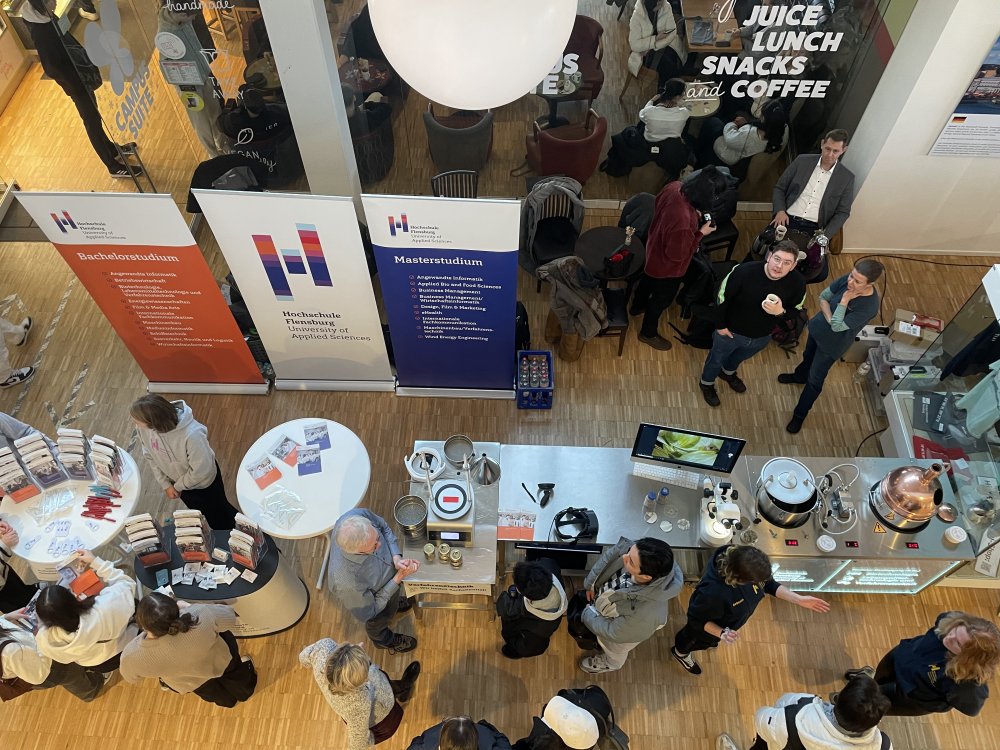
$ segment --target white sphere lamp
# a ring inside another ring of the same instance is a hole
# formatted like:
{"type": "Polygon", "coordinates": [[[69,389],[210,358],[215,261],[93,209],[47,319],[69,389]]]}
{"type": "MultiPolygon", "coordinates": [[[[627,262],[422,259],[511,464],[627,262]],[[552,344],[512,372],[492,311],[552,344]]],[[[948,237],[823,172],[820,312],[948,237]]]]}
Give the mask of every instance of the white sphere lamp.
{"type": "Polygon", "coordinates": [[[459,109],[487,109],[514,101],[533,89],[559,61],[572,30],[577,10],[577,0],[368,0],[374,32],[389,63],[404,80],[420,93],[435,102],[459,109]]]}

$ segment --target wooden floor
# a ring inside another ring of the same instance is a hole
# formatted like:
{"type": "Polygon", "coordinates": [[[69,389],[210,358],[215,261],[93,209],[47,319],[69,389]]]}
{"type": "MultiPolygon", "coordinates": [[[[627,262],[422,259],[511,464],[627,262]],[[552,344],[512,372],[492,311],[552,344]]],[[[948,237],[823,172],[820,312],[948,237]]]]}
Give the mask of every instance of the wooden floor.
{"type": "MultiPolygon", "coordinates": [[[[770,600],[745,629],[741,643],[704,656],[702,678],[689,677],[668,656],[673,632],[682,625],[688,589],[672,605],[671,623],[653,639],[639,647],[621,672],[592,678],[575,667],[580,653],[563,630],[547,654],[534,660],[510,662],[500,656],[498,626],[483,613],[430,611],[419,625],[408,615],[399,628],[419,636],[423,674],[397,737],[382,747],[401,750],[411,737],[448,715],[463,713],[490,720],[516,740],[528,732],[532,715],[559,688],[596,681],[608,690],[635,750],[710,748],[721,730],[749,743],[753,710],[787,691],[830,692],[845,667],[874,662],[900,638],[923,632],[942,609],[961,608],[990,617],[1000,598],[994,591],[936,588],[915,597],[831,596],[833,611],[825,617],[770,600]]],[[[616,358],[616,339],[590,341],[578,363],[555,363],[555,407],[550,411],[516,411],[512,402],[402,398],[386,393],[321,393],[277,392],[268,397],[192,396],[186,399],[210,432],[231,495],[240,460],[254,438],[270,427],[296,417],[321,416],[341,422],[360,435],[372,458],[372,482],[364,504],[385,515],[406,484],[401,460],[416,439],[443,439],[454,433],[508,443],[629,447],[638,420],[661,421],[747,436],[749,454],[853,456],[861,440],[875,428],[846,364],[835,366],[823,396],[801,433],[793,438],[783,431],[797,391],[775,385],[774,377],[795,363],[772,347],[740,369],[750,389],[742,397],[721,388],[722,407],[712,410],[703,403],[695,381],[705,353],[678,345],[664,354],[639,343],[631,330],[623,358],[616,358]]],[[[365,632],[324,591],[316,592],[304,621],[284,634],[243,642],[261,672],[258,693],[247,703],[227,712],[194,698],[163,693],[152,681],[133,687],[116,679],[99,699],[86,707],[59,689],[26,696],[3,705],[0,744],[3,748],[141,750],[172,746],[278,749],[343,747],[344,729],[296,658],[301,647],[322,637],[361,641],[365,632]]],[[[49,245],[0,246],[0,297],[17,296],[0,308],[10,319],[32,314],[36,326],[26,347],[12,350],[15,364],[36,364],[39,374],[23,388],[0,392],[0,407],[52,435],[57,423],[102,433],[126,445],[133,439],[126,406],[144,391],[145,380],[88,295],[49,245]]],[[[898,306],[949,318],[975,289],[990,259],[926,258],[957,264],[957,268],[890,259],[885,315],[898,306]]],[[[1000,746],[1000,699],[994,698],[975,720],[958,715],[884,721],[897,747],[918,750],[983,750],[1000,746]]],[[[304,581],[315,580],[322,543],[313,540],[282,544],[304,581]]],[[[539,345],[546,299],[522,276],[520,296],[529,308],[535,345],[539,345]]],[[[169,508],[144,467],[140,509],[163,515],[169,508]]],[[[393,677],[406,666],[409,656],[374,655],[393,677]]],[[[225,263],[207,246],[210,264],[221,279],[225,263]]],[[[762,217],[740,216],[745,232],[759,228],[762,217]]],[[[613,223],[614,217],[591,210],[587,223],[613,223]]],[[[849,256],[834,258],[835,274],[849,269],[849,256]]],[[[876,453],[876,440],[868,440],[861,453],[876,453]]],[[[665,318],[680,323],[675,308],[665,318]]]]}

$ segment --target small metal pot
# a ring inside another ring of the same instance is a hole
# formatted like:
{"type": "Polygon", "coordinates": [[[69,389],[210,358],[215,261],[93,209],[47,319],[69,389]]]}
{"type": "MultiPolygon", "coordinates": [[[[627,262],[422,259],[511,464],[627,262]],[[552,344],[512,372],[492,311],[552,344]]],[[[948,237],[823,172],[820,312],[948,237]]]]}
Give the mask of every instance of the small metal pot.
{"type": "Polygon", "coordinates": [[[769,460],[762,469],[756,491],[759,513],[771,523],[782,528],[797,528],[807,522],[818,501],[815,479],[811,471],[803,464],[795,459],[779,457],[769,460]]]}
{"type": "Polygon", "coordinates": [[[423,499],[415,495],[406,495],[396,501],[393,511],[393,518],[399,526],[404,536],[411,538],[421,537],[425,534],[427,518],[427,505],[423,499]]]}
{"type": "Polygon", "coordinates": [[[460,434],[449,437],[444,444],[444,454],[446,459],[454,468],[461,469],[467,463],[471,463],[475,457],[473,442],[469,437],[460,434]]]}

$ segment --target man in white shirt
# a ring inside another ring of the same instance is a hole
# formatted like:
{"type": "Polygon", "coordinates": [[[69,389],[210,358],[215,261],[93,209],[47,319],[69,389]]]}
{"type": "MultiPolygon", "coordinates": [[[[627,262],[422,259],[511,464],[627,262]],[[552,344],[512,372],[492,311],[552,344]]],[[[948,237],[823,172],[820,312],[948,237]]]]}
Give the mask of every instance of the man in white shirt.
{"type": "Polygon", "coordinates": [[[811,235],[817,228],[823,228],[826,236],[832,239],[841,229],[849,216],[854,196],[854,175],[838,161],[847,149],[849,136],[846,130],[836,129],[827,133],[821,144],[821,154],[801,155],[792,162],[777,181],[772,191],[772,202],[775,213],[771,223],[811,235]]]}

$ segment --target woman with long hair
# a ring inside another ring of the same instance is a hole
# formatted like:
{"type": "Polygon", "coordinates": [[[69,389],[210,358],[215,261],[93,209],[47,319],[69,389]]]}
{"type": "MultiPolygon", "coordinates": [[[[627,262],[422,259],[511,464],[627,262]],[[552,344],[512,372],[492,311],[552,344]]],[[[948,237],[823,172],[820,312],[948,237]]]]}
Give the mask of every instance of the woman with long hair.
{"type": "Polygon", "coordinates": [[[737,116],[730,122],[725,124],[718,118],[711,118],[704,123],[699,134],[699,163],[729,166],[733,168],[745,164],[748,159],[760,153],[774,153],[780,151],[787,144],[787,113],[779,100],[772,100],[762,105],[760,122],[752,122],[742,115],[737,116]]]}
{"type": "Polygon", "coordinates": [[[122,654],[120,670],[123,678],[129,682],[137,682],[146,677],[158,677],[160,684],[177,693],[193,693],[206,702],[229,708],[248,699],[256,688],[257,676],[252,661],[241,658],[235,637],[230,631],[237,623],[237,615],[231,606],[220,604],[191,604],[179,602],[164,594],[153,592],[142,599],[137,608],[136,619],[143,632],[128,644],[122,654]]]}
{"type": "Polygon", "coordinates": [[[88,596],[80,600],[68,589],[60,585],[51,585],[41,590],[35,606],[39,623],[36,639],[39,651],[54,661],[65,664],[74,663],[106,674],[118,668],[121,652],[139,631],[131,621],[135,610],[135,581],[111,563],[95,556],[90,551],[77,550],[75,560],[91,568],[105,585],[96,596],[88,596]]]}
{"type": "Polygon", "coordinates": [[[306,647],[298,657],[303,667],[311,668],[314,678],[328,703],[347,725],[347,740],[343,747],[347,750],[361,750],[373,744],[384,742],[396,733],[403,716],[402,703],[406,703],[411,697],[414,685],[420,673],[420,662],[414,661],[407,666],[400,681],[390,680],[387,674],[372,662],[361,644],[339,644],[331,639],[325,638],[306,647]]]}
{"type": "Polygon", "coordinates": [[[715,648],[721,642],[729,644],[736,643],[740,635],[739,631],[748,621],[766,594],[820,613],[828,612],[831,606],[825,601],[816,597],[798,594],[773,580],[770,558],[762,551],[749,545],[725,545],[715,552],[689,601],[686,624],[676,635],[671,654],[686,671],[697,676],[703,672],[692,656],[693,651],[715,648]]]}
{"type": "Polygon", "coordinates": [[[946,712],[953,709],[969,716],[975,716],[980,712],[989,694],[988,682],[995,676],[1000,665],[1000,630],[993,622],[965,612],[954,611],[939,614],[933,627],[921,636],[903,640],[883,657],[875,669],[869,666],[846,672],[844,678],[849,680],[859,674],[872,676],[893,704],[887,715],[912,716],[946,712]]]}
{"type": "Polygon", "coordinates": [[[684,104],[688,84],[683,79],[675,78],[667,81],[638,113],[639,124],[629,126],[613,136],[607,158],[600,164],[600,170],[613,177],[626,176],[634,168],[653,161],[673,177],[678,176],[688,162],[690,152],[682,137],[691,112],[684,104]]]}
{"type": "Polygon", "coordinates": [[[677,23],[669,0],[638,0],[630,18],[628,39],[631,52],[627,62],[628,73],[638,78],[642,66],[656,71],[658,76],[658,86],[662,87],[666,81],[679,75],[686,61],[688,53],[685,43],[678,33],[677,23]]]}
{"type": "Polygon", "coordinates": [[[157,394],[147,394],[136,400],[130,407],[130,415],[137,429],[143,454],[168,498],[182,501],[188,508],[201,511],[212,529],[219,530],[234,529],[236,510],[228,501],[222,476],[213,450],[208,441],[206,427],[195,420],[189,406],[182,400],[171,402],[157,394]]]}

